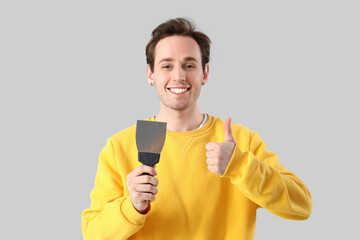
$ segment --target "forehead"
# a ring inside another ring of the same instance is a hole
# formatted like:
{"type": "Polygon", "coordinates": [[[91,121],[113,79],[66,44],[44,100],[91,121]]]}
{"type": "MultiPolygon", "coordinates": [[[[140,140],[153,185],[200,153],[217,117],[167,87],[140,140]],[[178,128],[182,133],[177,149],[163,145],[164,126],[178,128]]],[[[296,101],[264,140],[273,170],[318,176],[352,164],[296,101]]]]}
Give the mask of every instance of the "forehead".
{"type": "Polygon", "coordinates": [[[163,39],[158,42],[155,48],[155,63],[164,58],[172,58],[176,60],[182,60],[188,57],[192,57],[196,59],[201,63],[201,53],[200,48],[196,41],[193,38],[185,36],[171,36],[163,39]]]}

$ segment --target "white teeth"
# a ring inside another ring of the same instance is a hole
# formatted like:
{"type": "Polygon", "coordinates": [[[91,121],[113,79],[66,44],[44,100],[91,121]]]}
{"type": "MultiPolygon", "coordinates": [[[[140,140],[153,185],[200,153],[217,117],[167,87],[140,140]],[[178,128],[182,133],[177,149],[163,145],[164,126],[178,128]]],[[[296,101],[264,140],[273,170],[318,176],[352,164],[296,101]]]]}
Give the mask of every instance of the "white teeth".
{"type": "Polygon", "coordinates": [[[170,88],[169,90],[174,93],[182,93],[187,91],[189,89],[185,88],[170,88]]]}

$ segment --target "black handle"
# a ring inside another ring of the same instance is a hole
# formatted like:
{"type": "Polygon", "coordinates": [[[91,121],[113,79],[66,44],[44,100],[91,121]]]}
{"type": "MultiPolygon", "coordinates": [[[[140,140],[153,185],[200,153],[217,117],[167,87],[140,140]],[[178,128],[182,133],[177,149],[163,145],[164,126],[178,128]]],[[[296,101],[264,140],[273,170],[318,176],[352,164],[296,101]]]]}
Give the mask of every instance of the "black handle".
{"type": "Polygon", "coordinates": [[[140,152],[138,152],[138,158],[139,162],[140,162],[145,165],[148,166],[152,167],[153,165],[158,163],[159,162],[160,154],[158,153],[140,152]]]}
{"type": "MultiPolygon", "coordinates": [[[[138,152],[138,158],[139,162],[140,162],[144,165],[152,167],[153,165],[158,163],[159,162],[160,154],[156,153],[142,152],[138,152]]],[[[152,176],[151,174],[147,173],[143,173],[140,175],[148,175],[152,176]]]]}

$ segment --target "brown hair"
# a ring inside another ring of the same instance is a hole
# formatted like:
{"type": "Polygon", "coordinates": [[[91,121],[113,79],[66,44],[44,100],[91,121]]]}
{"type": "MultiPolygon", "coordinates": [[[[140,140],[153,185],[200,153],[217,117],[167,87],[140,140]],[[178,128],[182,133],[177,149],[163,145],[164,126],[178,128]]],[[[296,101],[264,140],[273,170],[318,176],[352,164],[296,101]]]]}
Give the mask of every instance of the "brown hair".
{"type": "Polygon", "coordinates": [[[193,38],[196,41],[200,48],[202,59],[202,67],[205,71],[205,65],[209,62],[210,58],[210,47],[211,41],[208,36],[201,32],[195,31],[195,27],[193,23],[189,20],[184,18],[174,18],[176,19],[171,19],[161,24],[156,28],[152,32],[152,37],[146,47],[146,60],[149,65],[152,72],[154,71],[155,48],[158,42],[162,39],[173,35],[186,36],[193,38]]]}

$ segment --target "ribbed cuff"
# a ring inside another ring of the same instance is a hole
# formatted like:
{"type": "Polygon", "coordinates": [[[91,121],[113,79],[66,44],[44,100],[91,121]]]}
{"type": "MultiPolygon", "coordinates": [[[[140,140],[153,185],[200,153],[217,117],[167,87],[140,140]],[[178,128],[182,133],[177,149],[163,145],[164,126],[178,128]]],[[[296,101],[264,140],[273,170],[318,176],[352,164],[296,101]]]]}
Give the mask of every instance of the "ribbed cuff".
{"type": "MultiPolygon", "coordinates": [[[[129,196],[124,201],[121,207],[124,215],[130,222],[136,225],[143,225],[145,221],[147,214],[142,214],[137,211],[134,207],[129,196]]],[[[147,213],[149,212],[148,210],[147,213]]]]}

